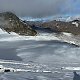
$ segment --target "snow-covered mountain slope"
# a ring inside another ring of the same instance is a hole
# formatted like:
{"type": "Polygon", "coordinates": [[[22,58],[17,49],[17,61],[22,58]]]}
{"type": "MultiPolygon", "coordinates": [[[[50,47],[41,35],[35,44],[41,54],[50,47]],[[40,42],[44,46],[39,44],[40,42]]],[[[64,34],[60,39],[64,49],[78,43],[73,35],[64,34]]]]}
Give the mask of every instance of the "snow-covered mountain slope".
{"type": "Polygon", "coordinates": [[[18,17],[22,20],[31,21],[40,21],[44,22],[56,20],[59,21],[63,21],[67,22],[72,21],[78,19],[76,20],[80,20],[80,15],[54,15],[56,16],[51,16],[42,18],[38,18],[28,17],[18,17]]]}
{"type": "Polygon", "coordinates": [[[73,35],[70,33],[63,32],[59,34],[57,33],[46,33],[48,32],[42,33],[38,33],[37,36],[21,36],[13,32],[8,33],[4,31],[1,29],[0,30],[0,41],[16,41],[21,40],[19,41],[24,40],[30,40],[43,41],[57,40],[63,42],[66,42],[72,44],[74,44],[80,46],[80,36],[79,35],[77,36],[73,35]]]}

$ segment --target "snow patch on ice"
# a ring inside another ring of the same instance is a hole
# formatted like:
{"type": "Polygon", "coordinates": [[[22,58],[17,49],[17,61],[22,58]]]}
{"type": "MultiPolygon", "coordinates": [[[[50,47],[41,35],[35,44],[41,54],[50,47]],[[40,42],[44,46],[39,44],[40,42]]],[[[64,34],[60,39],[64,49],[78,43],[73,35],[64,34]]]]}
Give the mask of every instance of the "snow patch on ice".
{"type": "Polygon", "coordinates": [[[80,70],[80,67],[62,67],[62,70],[80,70]]]}
{"type": "Polygon", "coordinates": [[[68,36],[72,36],[72,34],[71,33],[63,32],[62,33],[63,35],[68,36]]]}

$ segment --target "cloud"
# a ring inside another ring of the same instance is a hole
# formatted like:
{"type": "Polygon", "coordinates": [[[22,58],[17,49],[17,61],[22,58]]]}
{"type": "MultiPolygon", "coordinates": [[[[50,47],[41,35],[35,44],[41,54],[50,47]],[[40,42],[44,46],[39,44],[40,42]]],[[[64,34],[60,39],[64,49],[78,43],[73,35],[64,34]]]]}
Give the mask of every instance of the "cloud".
{"type": "Polygon", "coordinates": [[[0,0],[0,12],[8,11],[12,11],[12,12],[16,13],[16,15],[20,16],[24,16],[39,17],[43,17],[55,15],[60,14],[64,14],[74,12],[79,9],[76,7],[77,5],[80,1],[78,0],[0,0]]]}

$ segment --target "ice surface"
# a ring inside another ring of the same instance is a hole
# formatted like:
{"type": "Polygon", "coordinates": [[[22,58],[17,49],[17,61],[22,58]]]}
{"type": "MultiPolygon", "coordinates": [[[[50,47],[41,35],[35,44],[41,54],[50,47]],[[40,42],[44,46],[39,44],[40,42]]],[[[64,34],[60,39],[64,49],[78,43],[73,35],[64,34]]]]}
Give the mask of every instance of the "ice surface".
{"type": "Polygon", "coordinates": [[[50,33],[40,33],[36,36],[21,36],[13,32],[12,32],[9,34],[6,32],[0,29],[0,59],[3,59],[1,60],[0,61],[0,65],[3,65],[1,67],[6,67],[4,68],[3,68],[3,72],[0,73],[0,80],[73,80],[73,70],[78,71],[79,71],[80,55],[80,48],[73,45],[67,44],[69,43],[78,44],[79,44],[79,36],[77,37],[69,33],[66,33],[64,32],[59,35],[60,34],[50,33]],[[7,73],[5,72],[4,72],[5,69],[9,69],[12,71],[7,73]],[[21,58],[21,60],[19,59],[17,58],[21,58]],[[68,43],[64,43],[67,42],[69,42],[68,43]],[[78,43],[77,42],[78,40],[78,43]],[[3,60],[4,59],[6,60],[3,60]],[[17,60],[19,61],[16,61],[17,60]]]}

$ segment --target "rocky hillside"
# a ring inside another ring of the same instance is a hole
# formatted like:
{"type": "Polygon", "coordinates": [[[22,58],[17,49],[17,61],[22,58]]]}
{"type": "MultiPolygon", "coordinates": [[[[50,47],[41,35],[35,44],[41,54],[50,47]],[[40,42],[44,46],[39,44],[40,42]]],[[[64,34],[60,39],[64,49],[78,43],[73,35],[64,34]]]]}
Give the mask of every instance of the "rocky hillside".
{"type": "Polygon", "coordinates": [[[50,29],[55,30],[61,32],[66,32],[71,33],[75,35],[80,35],[80,21],[76,20],[68,22],[58,21],[54,20],[54,21],[42,23],[41,26],[45,27],[46,28],[52,28],[50,29]]]}
{"type": "Polygon", "coordinates": [[[60,21],[52,20],[54,21],[46,22],[41,22],[43,23],[39,22],[29,22],[28,20],[27,24],[34,26],[44,27],[45,28],[49,28],[56,32],[66,32],[71,33],[75,35],[80,35],[80,21],[79,20],[75,20],[68,22],[60,21]]]}
{"type": "Polygon", "coordinates": [[[8,33],[13,32],[14,32],[20,35],[31,36],[33,36],[37,34],[37,32],[36,31],[32,29],[30,25],[26,24],[21,20],[14,14],[10,12],[3,12],[5,13],[0,13],[0,28],[8,32],[8,33]]]}

